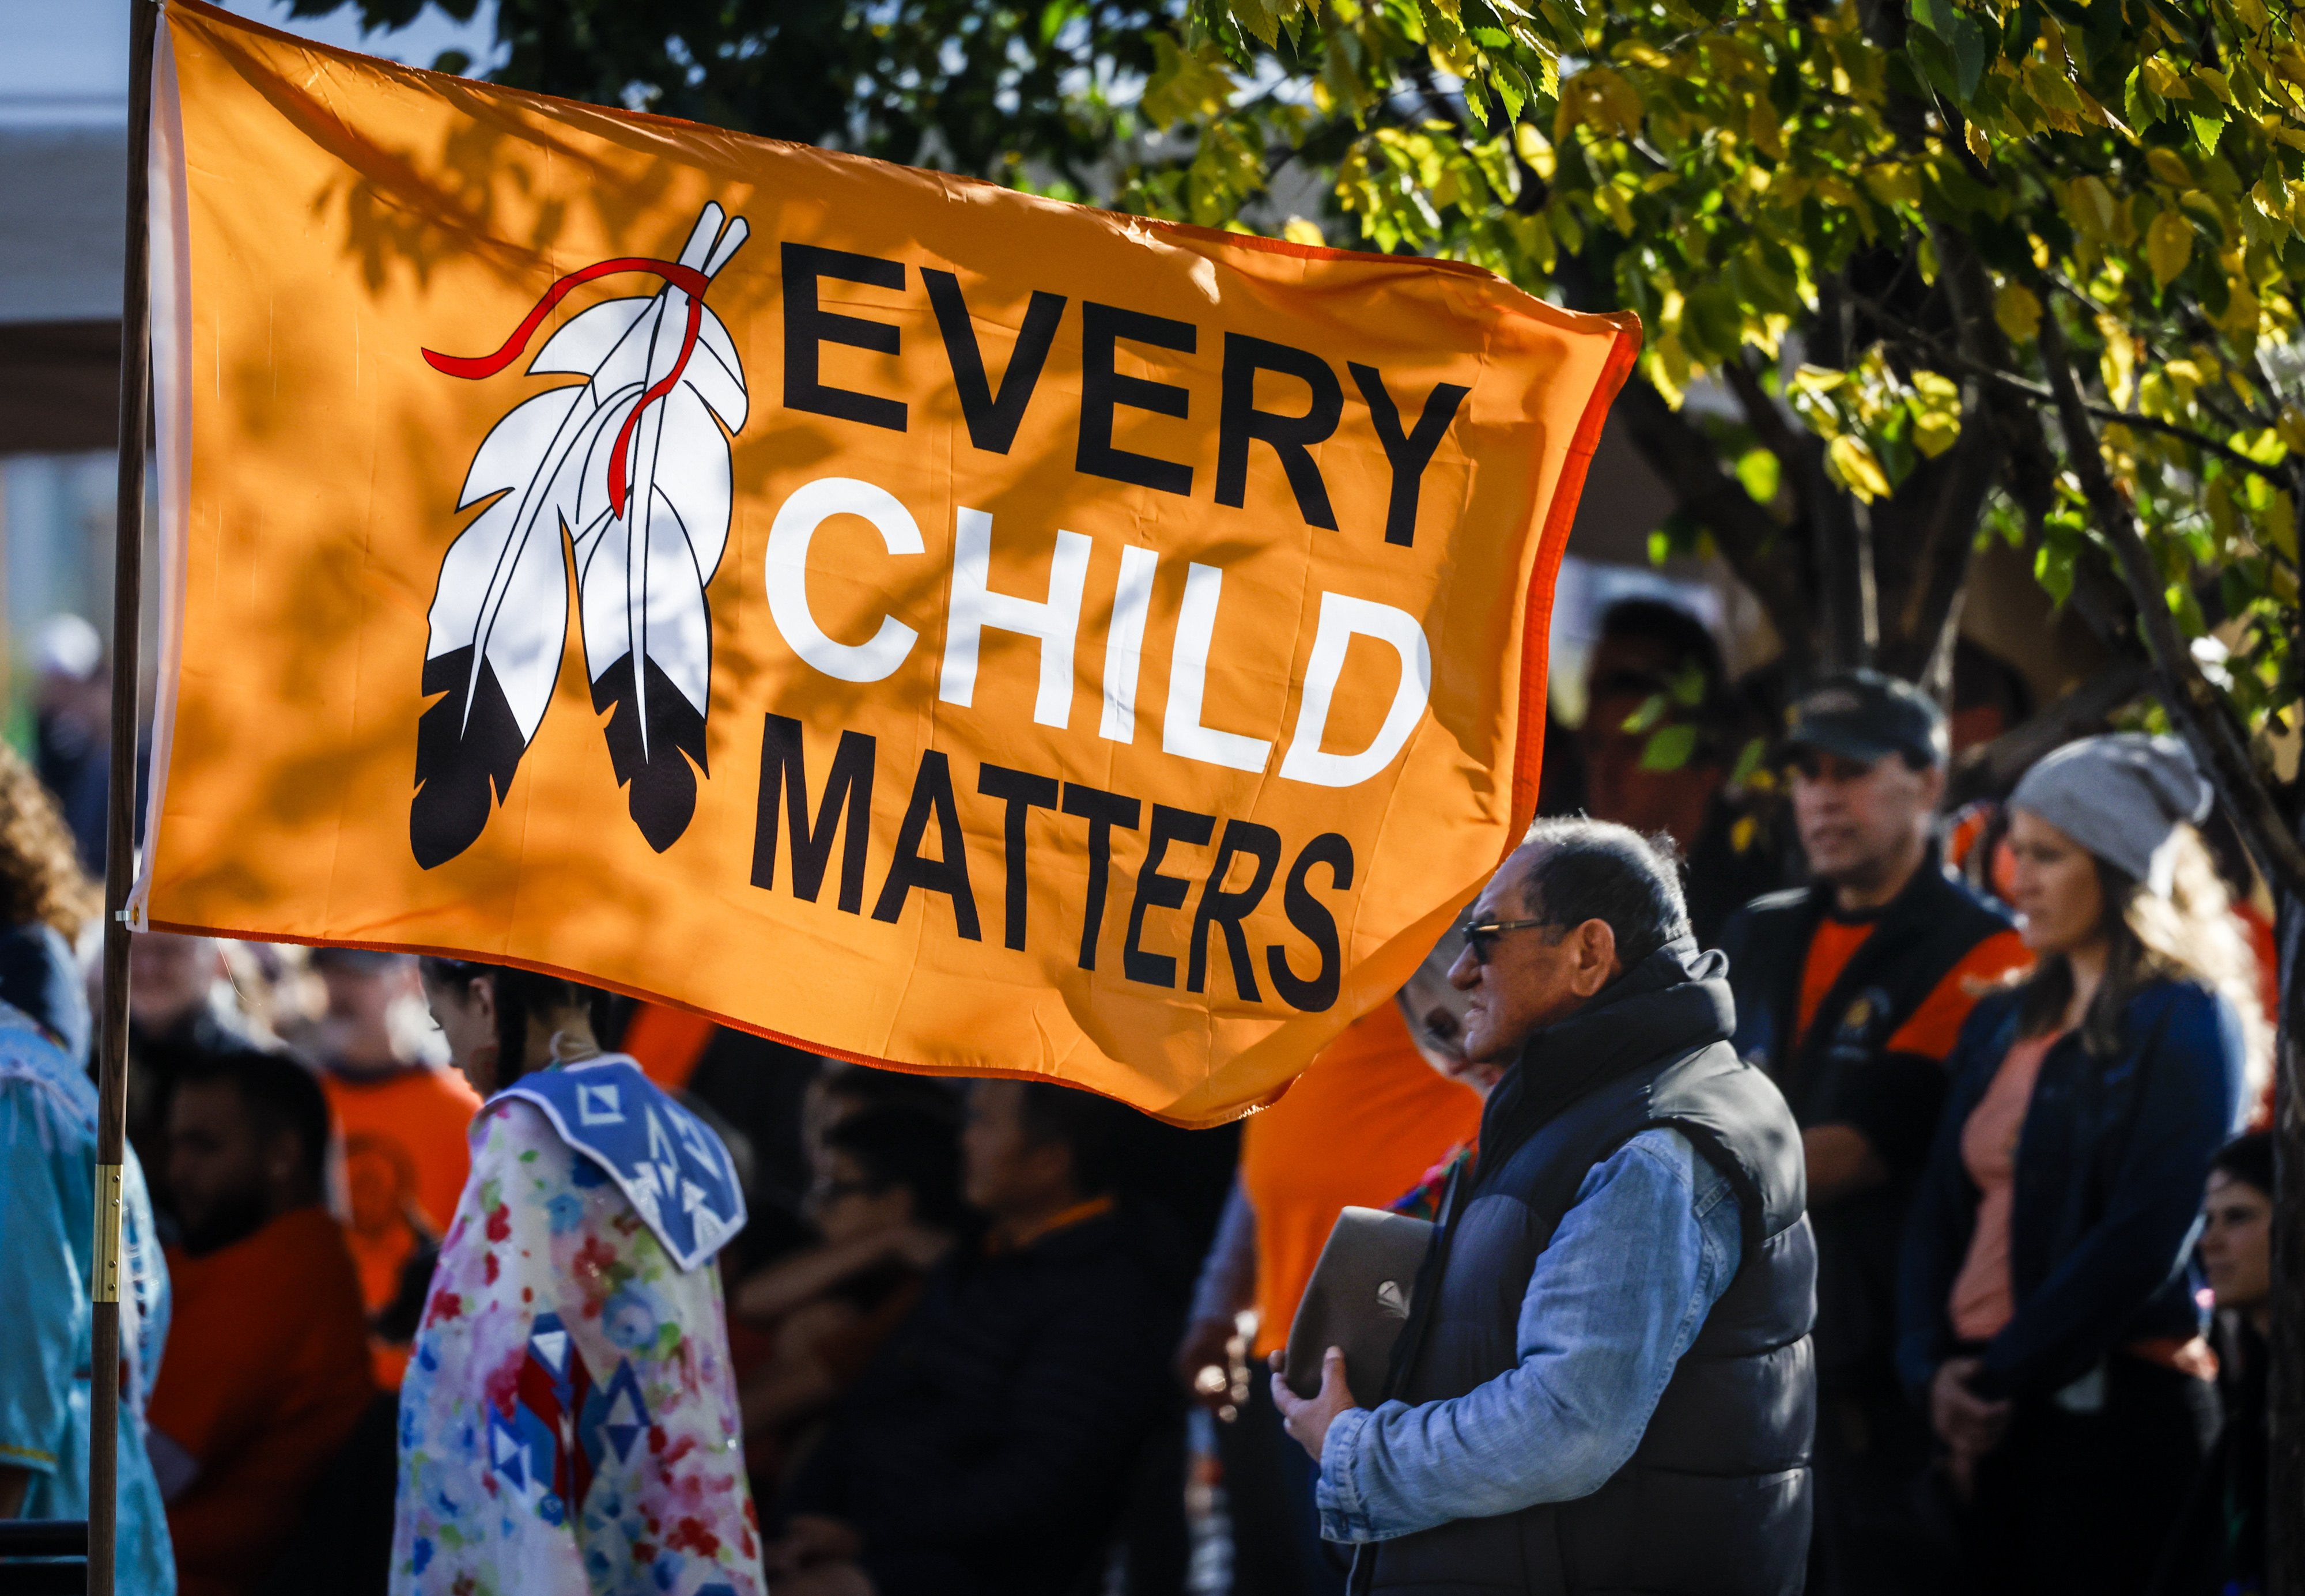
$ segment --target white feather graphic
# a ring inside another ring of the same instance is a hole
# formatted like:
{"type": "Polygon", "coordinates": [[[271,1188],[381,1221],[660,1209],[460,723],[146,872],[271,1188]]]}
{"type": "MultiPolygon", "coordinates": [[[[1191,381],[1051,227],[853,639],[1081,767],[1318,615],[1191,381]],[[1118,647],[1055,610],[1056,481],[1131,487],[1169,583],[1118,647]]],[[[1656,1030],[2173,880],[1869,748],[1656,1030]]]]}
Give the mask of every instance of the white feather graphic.
{"type": "Polygon", "coordinates": [[[644,837],[659,852],[679,837],[693,815],[696,773],[705,769],[712,641],[705,591],[727,544],[732,493],[729,436],[744,426],[749,402],[735,344],[702,295],[749,235],[748,224],[708,202],[676,262],[619,258],[562,278],[496,355],[464,359],[425,353],[436,369],[466,378],[492,376],[515,357],[554,304],[580,284],[618,272],[650,271],[666,279],[657,294],[600,301],[571,318],[538,352],[529,373],[580,375],[588,380],[548,390],[513,408],[479,446],[457,508],[486,504],[448,550],[430,613],[423,690],[447,694],[421,717],[411,845],[426,869],[461,853],[481,833],[548,709],[565,648],[568,591],[563,539],[572,545],[584,646],[595,709],[610,711],[605,732],[615,772],[644,837]]]}

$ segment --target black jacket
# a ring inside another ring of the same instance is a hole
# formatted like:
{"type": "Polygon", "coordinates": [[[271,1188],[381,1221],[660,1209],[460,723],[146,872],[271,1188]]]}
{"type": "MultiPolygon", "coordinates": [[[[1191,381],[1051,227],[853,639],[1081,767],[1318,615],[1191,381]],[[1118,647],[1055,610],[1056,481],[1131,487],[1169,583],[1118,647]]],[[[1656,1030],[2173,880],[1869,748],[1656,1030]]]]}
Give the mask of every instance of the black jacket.
{"type": "Polygon", "coordinates": [[[1863,1133],[1891,1172],[1886,1185],[1835,1201],[1812,1213],[1820,1264],[1816,1345],[1820,1379],[1829,1391],[1892,1396],[1896,1261],[1905,1211],[1936,1125],[1949,1077],[1938,1059],[1887,1051],[1887,1043],[1971,949],[2012,924],[2008,910],[1944,874],[1933,848],[1909,884],[1873,918],[1873,929],[1820,1003],[1809,1032],[1796,1044],[1801,982],[1812,939],[1831,910],[1833,889],[1824,884],[1757,899],[1732,919],[1722,936],[1738,1014],[1734,1045],[1739,1056],[1767,1072],[1783,1091],[1800,1127],[1849,1123],[1863,1133]]]}
{"type": "Polygon", "coordinates": [[[852,1524],[866,1542],[863,1560],[881,1596],[1068,1596],[1104,1548],[1132,1485],[1140,1451],[1175,1399],[1167,1363],[1180,1330],[1190,1277],[1184,1244],[1158,1217],[1126,1209],[1071,1226],[1014,1252],[986,1257],[971,1248],[932,1272],[923,1301],[852,1391],[790,1494],[789,1511],[827,1514],[852,1524]]]}
{"type": "Polygon", "coordinates": [[[1484,1111],[1478,1166],[1416,1295],[1416,1311],[1396,1357],[1395,1393],[1412,1405],[1458,1397],[1515,1365],[1517,1320],[1529,1277],[1587,1173],[1633,1136],[1662,1125],[1680,1130],[1731,1184],[1745,1235],[1739,1269],[1675,1370],[1629,1462],[1591,1496],[1490,1518],[1459,1520],[1376,1545],[1371,1589],[1393,1593],[1630,1592],[1769,1596],[1799,1590],[1807,1553],[1814,1381],[1809,1343],[1814,1275],[1799,1138],[1777,1091],[1725,1046],[1733,1010],[1717,961],[1684,938],[1646,961],[1562,1023],[1537,1033],[1484,1111]]]}
{"type": "MultiPolygon", "coordinates": [[[[2240,1020],[2224,998],[2190,981],[2151,982],[2128,1002],[2117,1055],[2096,1059],[2069,1033],[2044,1058],[2018,1143],[2010,1253],[2016,1314],[1986,1346],[1973,1388],[1985,1396],[2044,1397],[2092,1371],[2109,1351],[2138,1340],[2199,1333],[2189,1261],[2210,1163],[2235,1125],[2244,1065],[2240,1020]]],[[[1972,1014],[1952,1061],[1955,1079],[1906,1231],[1899,1297],[1898,1370],[1917,1399],[1956,1346],[1947,1313],[1952,1285],[1969,1252],[1978,1195],[1961,1154],[1961,1133],[2017,1036],[2019,996],[2009,992],[1985,1000],[1972,1014]]]]}

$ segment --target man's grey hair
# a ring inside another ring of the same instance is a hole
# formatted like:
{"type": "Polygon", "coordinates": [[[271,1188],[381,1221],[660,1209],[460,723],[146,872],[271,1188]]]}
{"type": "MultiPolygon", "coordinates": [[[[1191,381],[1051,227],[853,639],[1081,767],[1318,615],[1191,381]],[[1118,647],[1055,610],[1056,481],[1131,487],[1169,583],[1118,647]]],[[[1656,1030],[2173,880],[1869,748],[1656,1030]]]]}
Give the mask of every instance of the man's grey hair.
{"type": "Polygon", "coordinates": [[[1622,968],[1629,971],[1675,937],[1688,934],[1690,929],[1672,839],[1663,833],[1649,838],[1620,824],[1581,817],[1537,819],[1525,836],[1518,856],[1524,860],[1518,887],[1525,914],[1566,930],[1597,918],[1611,927],[1622,968]]]}

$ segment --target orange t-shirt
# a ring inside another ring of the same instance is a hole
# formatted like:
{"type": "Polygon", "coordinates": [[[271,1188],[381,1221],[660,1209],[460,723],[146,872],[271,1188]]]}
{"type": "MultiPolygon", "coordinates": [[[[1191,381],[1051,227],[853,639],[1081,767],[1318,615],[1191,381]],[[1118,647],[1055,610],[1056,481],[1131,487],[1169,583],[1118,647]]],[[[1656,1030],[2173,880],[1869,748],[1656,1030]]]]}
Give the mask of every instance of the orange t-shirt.
{"type": "Polygon", "coordinates": [[[632,1014],[619,1050],[637,1061],[646,1076],[669,1092],[685,1089],[719,1029],[715,1023],[692,1012],[656,1004],[643,1004],[632,1014]]]}
{"type": "Polygon", "coordinates": [[[196,1259],[174,1247],[166,1253],[174,1303],[166,1348],[149,1410],[149,1422],[197,1462],[200,1472],[166,1509],[183,1596],[234,1596],[254,1586],[296,1525],[307,1491],[351,1433],[375,1393],[360,1286],[340,1227],[317,1206],[282,1216],[244,1241],[196,1259]]]}
{"type": "Polygon", "coordinates": [[[1949,1315],[1955,1334],[1964,1341],[1983,1342],[1996,1335],[2014,1315],[2014,1300],[2010,1253],[2016,1159],[2019,1142],[2042,1063],[2058,1037],[2052,1033],[2013,1042],[1989,1085],[1963,1126],[1961,1142],[1962,1161],[1979,1193],[1969,1248],[1952,1289],[1949,1315]]]}
{"type": "MultiPolygon", "coordinates": [[[[1976,1001],[2011,974],[2030,967],[2032,955],[2015,930],[2004,929],[1974,945],[1919,1004],[1886,1044],[1884,1051],[1917,1054],[1942,1060],[1950,1054],[1976,1001]]],[[[1801,981],[1797,1041],[1806,1038],[1824,999],[1873,930],[1873,921],[1845,921],[1828,914],[1820,921],[1808,947],[1801,981]]]]}
{"type": "MultiPolygon", "coordinates": [[[[445,1233],[455,1214],[471,1166],[467,1132],[482,1101],[460,1074],[446,1067],[419,1065],[370,1076],[325,1070],[321,1077],[342,1138],[352,1216],[345,1238],[357,1269],[362,1303],[371,1313],[391,1303],[398,1294],[402,1269],[419,1247],[419,1223],[436,1237],[445,1233]]],[[[386,1384],[397,1386],[402,1355],[379,1346],[376,1373],[386,1384]]]]}
{"type": "Polygon", "coordinates": [[[1477,1132],[1482,1102],[1471,1090],[1439,1076],[1417,1052],[1396,1005],[1389,1001],[1349,1028],[1300,1075],[1280,1100],[1248,1120],[1242,1142],[1240,1176],[1256,1218],[1257,1267],[1255,1302],[1260,1319],[1255,1352],[1259,1358],[1283,1346],[1301,1295],[1339,1215],[1346,1206],[1383,1207],[1411,1189],[1430,1167],[1477,1132]]]}

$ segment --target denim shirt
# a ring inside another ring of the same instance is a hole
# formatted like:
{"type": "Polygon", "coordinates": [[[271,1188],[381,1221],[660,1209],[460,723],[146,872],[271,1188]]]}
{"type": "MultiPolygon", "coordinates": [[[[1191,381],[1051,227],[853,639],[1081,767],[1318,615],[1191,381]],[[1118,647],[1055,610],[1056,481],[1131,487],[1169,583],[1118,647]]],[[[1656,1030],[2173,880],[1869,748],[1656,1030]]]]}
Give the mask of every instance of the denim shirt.
{"type": "Polygon", "coordinates": [[[1316,1494],[1323,1538],[1346,1543],[1383,1541],[1457,1519],[1489,1516],[1593,1493],[1629,1460],[1675,1368],[1739,1268],[1742,1240],[1738,1201],[1729,1183],[1677,1129],[1657,1128],[1640,1133],[1590,1171],[1530,1277],[1518,1320],[1518,1365],[1459,1397],[1413,1406],[1399,1401],[1339,1413],[1326,1434],[1316,1494]]]}

